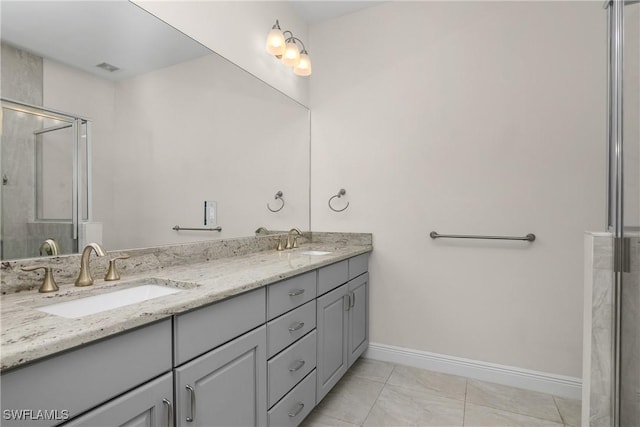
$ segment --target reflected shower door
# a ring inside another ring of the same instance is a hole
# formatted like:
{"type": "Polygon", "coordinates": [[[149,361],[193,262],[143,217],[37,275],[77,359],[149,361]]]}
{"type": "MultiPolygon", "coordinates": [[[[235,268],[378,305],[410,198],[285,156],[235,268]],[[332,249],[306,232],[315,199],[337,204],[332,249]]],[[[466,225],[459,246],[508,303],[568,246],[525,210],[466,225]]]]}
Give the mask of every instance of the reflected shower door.
{"type": "Polygon", "coordinates": [[[0,258],[4,260],[73,253],[77,253],[79,221],[89,218],[89,198],[90,179],[88,142],[89,136],[89,123],[85,120],[52,113],[43,109],[2,100],[2,136],[0,146],[0,173],[2,177],[1,204],[1,249],[0,258]]]}

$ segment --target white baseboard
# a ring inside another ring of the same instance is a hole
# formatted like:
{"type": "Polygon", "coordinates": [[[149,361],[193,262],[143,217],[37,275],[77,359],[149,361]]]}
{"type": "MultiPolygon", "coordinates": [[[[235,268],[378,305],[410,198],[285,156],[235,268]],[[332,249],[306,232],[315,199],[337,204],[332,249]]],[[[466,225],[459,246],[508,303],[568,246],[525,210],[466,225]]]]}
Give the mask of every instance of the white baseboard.
{"type": "Polygon", "coordinates": [[[536,391],[573,399],[581,399],[581,379],[577,378],[524,369],[520,368],[427,352],[376,343],[370,343],[369,347],[362,357],[370,359],[393,363],[486,381],[524,389],[536,391]]]}

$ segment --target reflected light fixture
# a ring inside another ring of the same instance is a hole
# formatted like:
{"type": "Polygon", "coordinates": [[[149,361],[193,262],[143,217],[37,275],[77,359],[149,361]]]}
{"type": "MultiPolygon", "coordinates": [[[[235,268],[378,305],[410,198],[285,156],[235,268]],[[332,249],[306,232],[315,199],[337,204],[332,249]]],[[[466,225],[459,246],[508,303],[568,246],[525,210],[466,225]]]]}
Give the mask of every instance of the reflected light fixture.
{"type": "Polygon", "coordinates": [[[302,41],[294,36],[292,32],[288,30],[282,31],[277,19],[268,35],[266,43],[266,51],[280,59],[283,64],[293,67],[294,74],[301,76],[308,76],[312,74],[311,62],[307,51],[302,41]],[[298,43],[302,46],[300,49],[298,43]]]}

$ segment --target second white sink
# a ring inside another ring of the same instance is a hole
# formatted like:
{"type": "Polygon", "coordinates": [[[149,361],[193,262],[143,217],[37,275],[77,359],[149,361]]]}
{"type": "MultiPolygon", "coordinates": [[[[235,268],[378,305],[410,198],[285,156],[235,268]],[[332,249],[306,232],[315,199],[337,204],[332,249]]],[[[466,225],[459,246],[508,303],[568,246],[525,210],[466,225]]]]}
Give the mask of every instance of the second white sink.
{"type": "Polygon", "coordinates": [[[315,250],[308,250],[299,252],[301,255],[307,255],[318,256],[327,255],[331,253],[332,252],[327,251],[315,250]]]}
{"type": "Polygon", "coordinates": [[[121,290],[50,305],[37,308],[37,310],[67,318],[74,319],[125,306],[176,293],[181,292],[181,289],[177,289],[165,286],[150,284],[143,285],[121,290]]]}

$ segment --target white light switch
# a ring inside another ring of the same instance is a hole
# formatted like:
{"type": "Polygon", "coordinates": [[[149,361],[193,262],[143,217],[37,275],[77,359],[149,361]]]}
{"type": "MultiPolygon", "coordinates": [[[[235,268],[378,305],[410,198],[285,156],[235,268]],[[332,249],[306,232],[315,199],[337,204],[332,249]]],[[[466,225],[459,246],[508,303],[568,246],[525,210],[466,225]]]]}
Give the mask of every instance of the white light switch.
{"type": "Polygon", "coordinates": [[[217,226],[217,201],[204,201],[204,225],[213,227],[217,226]]]}

